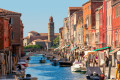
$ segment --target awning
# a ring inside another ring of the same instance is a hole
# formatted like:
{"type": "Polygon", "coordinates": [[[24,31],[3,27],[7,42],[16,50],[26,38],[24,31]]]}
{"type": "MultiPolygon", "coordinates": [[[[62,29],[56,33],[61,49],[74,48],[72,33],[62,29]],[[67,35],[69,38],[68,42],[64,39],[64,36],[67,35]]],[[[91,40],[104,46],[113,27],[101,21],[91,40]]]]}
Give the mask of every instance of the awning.
{"type": "Polygon", "coordinates": [[[116,52],[120,50],[120,48],[116,48],[116,49],[110,52],[110,54],[116,53],[116,52]]]}
{"type": "Polygon", "coordinates": [[[69,45],[65,46],[67,47],[71,46],[69,45]]]}
{"type": "Polygon", "coordinates": [[[105,47],[101,48],[93,50],[94,51],[100,51],[105,50],[111,48],[109,47],[105,47]]]}
{"type": "Polygon", "coordinates": [[[76,50],[78,47],[74,47],[70,50],[72,51],[76,50]]]}
{"type": "Polygon", "coordinates": [[[85,53],[84,57],[88,56],[90,54],[96,54],[96,52],[94,51],[85,51],[85,53]]]}
{"type": "Polygon", "coordinates": [[[115,50],[111,50],[110,52],[114,51],[115,50]]]}

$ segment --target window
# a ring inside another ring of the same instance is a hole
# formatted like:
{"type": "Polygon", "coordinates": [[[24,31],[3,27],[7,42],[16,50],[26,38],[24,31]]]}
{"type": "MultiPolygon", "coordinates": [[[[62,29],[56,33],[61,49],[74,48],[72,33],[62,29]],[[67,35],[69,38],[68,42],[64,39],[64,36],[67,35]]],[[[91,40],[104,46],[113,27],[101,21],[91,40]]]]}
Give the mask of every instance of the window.
{"type": "Polygon", "coordinates": [[[13,18],[10,18],[9,20],[9,24],[13,24],[13,18]]]}
{"type": "Polygon", "coordinates": [[[12,41],[14,37],[13,36],[13,30],[12,33],[12,41]]]}
{"type": "Polygon", "coordinates": [[[87,8],[87,11],[89,11],[89,5],[87,8]]]}
{"type": "Polygon", "coordinates": [[[85,11],[86,13],[86,9],[85,7],[85,11]]]}
{"type": "Polygon", "coordinates": [[[118,11],[119,14],[119,18],[120,16],[120,5],[119,8],[119,13],[118,11]]]}
{"type": "Polygon", "coordinates": [[[5,40],[6,42],[6,38],[5,36],[5,40]]]}
{"type": "Polygon", "coordinates": [[[120,41],[120,30],[119,32],[119,43],[120,41]]]}
{"type": "Polygon", "coordinates": [[[117,7],[116,8],[116,18],[120,16],[120,6],[119,6],[117,7]]]}
{"type": "Polygon", "coordinates": [[[108,15],[107,18],[107,24],[105,25],[108,25],[108,15]]]}
{"type": "Polygon", "coordinates": [[[110,15],[109,17],[109,26],[110,24],[110,15]]]}
{"type": "Polygon", "coordinates": [[[113,9],[113,20],[114,18],[114,7],[113,9]]]}
{"type": "Polygon", "coordinates": [[[113,43],[114,41],[114,31],[113,33],[113,43]]]}
{"type": "Polygon", "coordinates": [[[115,35],[115,39],[118,40],[118,32],[116,30],[115,35]]]}

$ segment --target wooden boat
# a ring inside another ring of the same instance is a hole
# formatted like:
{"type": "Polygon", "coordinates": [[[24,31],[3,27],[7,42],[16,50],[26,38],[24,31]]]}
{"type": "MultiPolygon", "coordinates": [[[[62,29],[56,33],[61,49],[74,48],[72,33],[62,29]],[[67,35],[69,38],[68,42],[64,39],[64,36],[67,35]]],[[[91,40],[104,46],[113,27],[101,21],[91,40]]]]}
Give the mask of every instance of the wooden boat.
{"type": "Polygon", "coordinates": [[[67,58],[62,58],[64,59],[60,59],[59,63],[60,67],[68,67],[72,66],[72,62],[70,60],[69,62],[67,58]]]}
{"type": "Polygon", "coordinates": [[[74,62],[72,67],[71,65],[71,71],[74,72],[81,72],[86,73],[86,68],[87,67],[83,66],[83,64],[79,62],[74,62]]]}
{"type": "Polygon", "coordinates": [[[46,63],[46,62],[45,58],[44,60],[40,60],[40,63],[46,63]]]}
{"type": "Polygon", "coordinates": [[[52,60],[53,58],[53,56],[47,56],[47,60],[52,60]]]}
{"type": "Polygon", "coordinates": [[[57,66],[59,64],[58,61],[53,61],[52,64],[53,66],[57,66]]]}

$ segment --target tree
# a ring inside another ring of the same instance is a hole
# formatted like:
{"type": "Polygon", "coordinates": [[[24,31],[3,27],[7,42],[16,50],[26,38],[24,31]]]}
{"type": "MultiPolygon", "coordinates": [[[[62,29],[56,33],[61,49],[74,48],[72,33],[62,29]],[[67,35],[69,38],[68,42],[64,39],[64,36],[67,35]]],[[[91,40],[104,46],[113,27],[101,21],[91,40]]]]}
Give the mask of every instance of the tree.
{"type": "Polygon", "coordinates": [[[53,41],[53,46],[51,47],[55,48],[59,46],[59,36],[57,36],[53,41]]]}

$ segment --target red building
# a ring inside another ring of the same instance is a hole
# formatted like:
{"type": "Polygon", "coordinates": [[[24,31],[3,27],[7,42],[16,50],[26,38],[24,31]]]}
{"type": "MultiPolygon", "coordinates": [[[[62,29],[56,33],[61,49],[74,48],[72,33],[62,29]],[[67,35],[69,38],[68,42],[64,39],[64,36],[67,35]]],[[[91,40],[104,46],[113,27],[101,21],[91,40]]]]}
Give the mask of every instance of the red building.
{"type": "Polygon", "coordinates": [[[113,0],[112,5],[112,15],[113,13],[112,18],[112,30],[113,36],[112,34],[113,38],[112,40],[113,42],[113,48],[115,48],[120,47],[120,1],[118,0],[113,0]]]}
{"type": "Polygon", "coordinates": [[[9,35],[9,25],[8,27],[9,20],[7,18],[1,17],[0,18],[0,36],[1,34],[0,39],[0,50],[9,49],[9,45],[10,47],[9,42],[10,44],[9,35]]]}
{"type": "Polygon", "coordinates": [[[14,57],[18,57],[16,59],[20,58],[22,50],[22,46],[24,45],[21,45],[22,39],[21,38],[22,36],[20,35],[24,32],[23,31],[21,27],[22,23],[21,25],[21,18],[20,20],[21,14],[21,13],[10,11],[4,9],[0,9],[0,16],[4,16],[8,18],[9,20],[9,24],[10,24],[12,28],[11,33],[11,39],[12,53],[16,56],[14,57]]]}
{"type": "Polygon", "coordinates": [[[96,9],[96,39],[95,37],[96,41],[95,39],[96,45],[97,48],[102,48],[103,46],[103,37],[104,39],[103,32],[103,6],[100,6],[100,7],[96,9]]]}
{"type": "Polygon", "coordinates": [[[21,52],[23,52],[23,26],[22,22],[20,18],[21,17],[21,13],[17,13],[17,12],[10,11],[3,9],[0,8],[0,73],[3,73],[1,74],[0,75],[4,75],[12,72],[13,65],[14,63],[14,68],[15,68],[16,63],[21,56],[21,52]]]}
{"type": "Polygon", "coordinates": [[[12,61],[11,59],[12,55],[11,50],[11,46],[10,42],[11,44],[10,39],[10,33],[11,27],[9,25],[9,19],[5,17],[0,17],[0,68],[1,66],[0,71],[0,76],[3,75],[4,75],[11,72],[12,70],[12,66],[11,68],[12,65],[12,61]]]}
{"type": "Polygon", "coordinates": [[[107,22],[107,10],[106,6],[107,8],[106,4],[107,6],[107,1],[105,0],[103,0],[103,32],[102,30],[103,34],[103,47],[106,47],[107,45],[107,26],[106,28],[107,22]]]}

